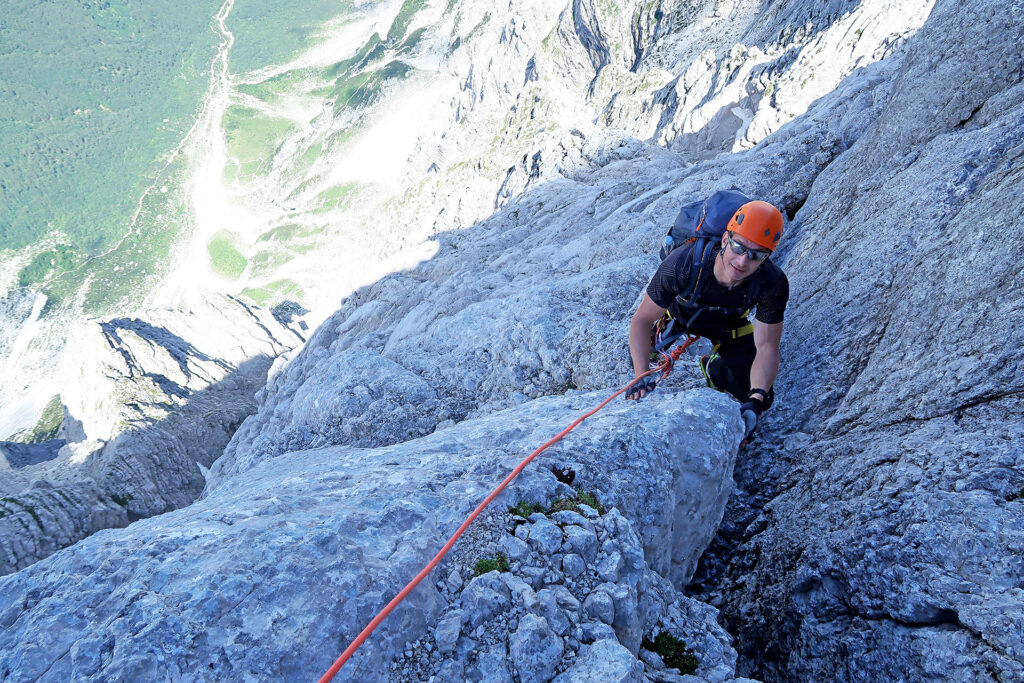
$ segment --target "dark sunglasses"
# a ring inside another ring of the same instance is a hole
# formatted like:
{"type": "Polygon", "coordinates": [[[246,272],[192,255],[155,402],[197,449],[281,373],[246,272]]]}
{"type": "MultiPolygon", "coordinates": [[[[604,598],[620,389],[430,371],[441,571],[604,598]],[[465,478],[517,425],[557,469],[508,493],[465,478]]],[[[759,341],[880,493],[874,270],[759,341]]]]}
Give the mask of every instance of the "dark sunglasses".
{"type": "Polygon", "coordinates": [[[734,240],[730,232],[727,238],[728,244],[734,254],[741,256],[745,253],[750,260],[759,262],[767,259],[771,252],[767,250],[757,250],[748,248],[734,240]]]}

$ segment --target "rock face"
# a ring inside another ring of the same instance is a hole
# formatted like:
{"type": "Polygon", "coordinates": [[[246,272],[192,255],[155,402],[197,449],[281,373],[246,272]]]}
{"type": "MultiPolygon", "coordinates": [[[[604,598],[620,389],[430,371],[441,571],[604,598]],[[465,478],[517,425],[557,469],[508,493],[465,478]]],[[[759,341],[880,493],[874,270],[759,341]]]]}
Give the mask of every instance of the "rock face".
{"type": "Polygon", "coordinates": [[[730,559],[727,568],[709,562],[701,574],[741,642],[742,668],[773,680],[1020,680],[1024,675],[1022,561],[1024,542],[1024,450],[1020,447],[1024,352],[1016,341],[1023,318],[1020,239],[997,249],[1022,210],[1021,170],[1024,165],[1024,62],[1019,47],[1024,34],[1024,7],[1019,3],[939,3],[918,35],[912,37],[872,121],[858,141],[818,175],[783,244],[794,295],[788,319],[778,405],[756,459],[741,469],[740,480],[756,505],[735,504],[717,559],[730,559]]]}
{"type": "MultiPolygon", "coordinates": [[[[190,507],[95,535],[0,582],[0,676],[6,680],[132,680],[161,677],[222,681],[247,677],[310,680],[323,673],[343,647],[388,599],[428,560],[480,499],[523,455],[601,397],[592,393],[538,400],[399,445],[369,449],[334,447],[282,455],[226,480],[208,496],[190,507]]],[[[550,525],[561,535],[570,522],[604,540],[581,578],[568,582],[555,559],[573,548],[561,540],[558,553],[545,557],[530,540],[511,574],[492,573],[460,585],[469,570],[455,556],[434,576],[449,577],[440,591],[429,580],[412,593],[343,670],[342,680],[389,681],[389,660],[406,652],[405,643],[424,635],[439,616],[451,615],[480,642],[494,642],[496,614],[505,620],[511,600],[530,601],[516,630],[496,634],[501,644],[511,637],[514,662],[539,676],[555,669],[582,639],[573,635],[586,624],[590,640],[619,637],[635,647],[655,624],[688,637],[694,646],[710,641],[707,669],[727,674],[735,664],[727,636],[714,624],[713,610],[696,611],[645,563],[640,537],[612,504],[641,509],[667,538],[689,522],[677,514],[709,489],[722,491],[714,507],[723,511],[741,422],[729,400],[709,390],[672,394],[639,410],[620,401],[587,421],[590,440],[560,442],[539,460],[575,469],[576,483],[610,505],[604,516],[582,507],[582,513],[538,515],[525,527],[550,525]],[[611,597],[615,612],[607,624],[583,614],[579,602],[590,585],[611,597]],[[695,460],[709,463],[708,475],[679,497],[677,475],[695,460]],[[619,556],[616,572],[600,578],[595,569],[609,556],[619,556]],[[624,432],[635,436],[609,454],[606,444],[624,432]],[[660,479],[649,477],[636,461],[666,474],[660,479]]],[[[525,472],[496,504],[496,512],[520,500],[545,501],[576,493],[542,466],[525,472]]],[[[466,637],[455,633],[438,638],[436,649],[455,650],[446,659],[470,667],[484,665],[483,654],[468,655],[466,637]]],[[[471,565],[479,558],[473,544],[463,546],[461,561],[471,565]]],[[[702,531],[705,544],[717,525],[711,522],[702,531]]],[[[504,644],[496,659],[505,667],[504,644]]]]}
{"type": "MultiPolygon", "coordinates": [[[[845,2],[718,6],[686,3],[505,7],[469,6],[445,64],[460,85],[449,112],[462,135],[425,139],[409,167],[426,178],[407,202],[382,209],[380,221],[439,231],[435,256],[351,294],[297,355],[282,362],[207,478],[203,498],[189,508],[98,534],[0,582],[0,677],[14,680],[317,677],[355,633],[429,557],[481,496],[523,455],[631,374],[625,348],[628,319],[655,264],[660,238],[681,204],[733,184],[782,208],[789,222],[777,258],[792,280],[776,406],[737,464],[739,484],[719,538],[698,572],[694,590],[717,606],[737,639],[738,662],[710,607],[681,595],[728,495],[738,419],[734,403],[711,391],[672,393],[700,383],[691,358],[640,405],[615,404],[539,462],[565,466],[609,508],[603,516],[547,509],[514,526],[499,508],[522,501],[547,505],[572,492],[544,467],[528,469],[491,518],[389,619],[344,670],[348,680],[526,678],[679,680],[642,642],[661,629],[693,646],[705,680],[727,680],[738,672],[775,680],[1015,680],[1024,676],[1021,642],[1024,523],[1021,409],[1021,247],[1014,228],[1021,212],[1022,3],[845,2]],[[471,576],[475,559],[501,551],[510,571],[471,576]],[[463,158],[496,135],[508,144],[474,165],[463,158]],[[701,53],[691,36],[710,34],[714,53],[701,53]],[[430,155],[452,162],[428,172],[430,155]]],[[[106,407],[80,402],[81,436],[101,435],[137,418],[122,398],[106,407]]],[[[130,396],[137,404],[149,388],[181,386],[141,372],[130,396]]],[[[144,337],[144,327],[124,325],[111,331],[144,337]]],[[[174,351],[166,371],[187,376],[174,351]]],[[[32,513],[15,510],[26,529],[32,513]]]]}
{"type": "Polygon", "coordinates": [[[65,412],[64,434],[71,443],[47,442],[56,447],[44,452],[45,443],[29,448],[15,444],[2,447],[12,467],[0,479],[0,573],[8,573],[26,566],[101,529],[124,526],[132,521],[187,505],[200,494],[205,483],[200,467],[208,467],[221,453],[240,422],[257,407],[253,395],[262,385],[273,358],[301,342],[301,338],[266,313],[225,296],[209,299],[191,311],[152,311],[143,319],[118,319],[88,323],[74,333],[78,353],[62,374],[67,380],[62,390],[65,412]]]}

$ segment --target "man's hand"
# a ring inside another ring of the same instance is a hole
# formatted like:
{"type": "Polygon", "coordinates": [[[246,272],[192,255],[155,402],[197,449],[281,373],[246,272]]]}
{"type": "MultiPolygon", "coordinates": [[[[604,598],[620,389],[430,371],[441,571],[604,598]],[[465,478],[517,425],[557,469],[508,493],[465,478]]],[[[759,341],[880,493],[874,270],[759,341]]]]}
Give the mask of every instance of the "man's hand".
{"type": "Polygon", "coordinates": [[[748,440],[756,428],[758,419],[758,416],[756,412],[750,408],[748,403],[746,403],[741,406],[741,417],[744,423],[744,433],[743,440],[748,440]]]}
{"type": "Polygon", "coordinates": [[[748,393],[747,400],[740,407],[741,418],[743,419],[745,427],[744,440],[748,440],[756,428],[759,418],[765,407],[765,401],[767,397],[767,393],[764,389],[755,388],[748,393]]]}
{"type": "Polygon", "coordinates": [[[625,400],[638,400],[642,398],[647,394],[651,393],[656,387],[657,381],[651,376],[647,376],[642,379],[632,386],[625,394],[625,400]]]}

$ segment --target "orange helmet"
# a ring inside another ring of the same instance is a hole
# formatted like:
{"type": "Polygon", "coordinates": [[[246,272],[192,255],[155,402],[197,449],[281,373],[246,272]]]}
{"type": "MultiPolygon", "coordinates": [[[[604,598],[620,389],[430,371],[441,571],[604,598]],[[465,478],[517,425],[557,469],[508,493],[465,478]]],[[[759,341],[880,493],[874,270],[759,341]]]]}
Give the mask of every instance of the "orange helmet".
{"type": "Polygon", "coordinates": [[[784,220],[780,211],[770,203],[759,200],[754,200],[742,205],[732,217],[728,225],[727,230],[743,237],[769,250],[774,250],[781,238],[783,231],[784,220]]]}

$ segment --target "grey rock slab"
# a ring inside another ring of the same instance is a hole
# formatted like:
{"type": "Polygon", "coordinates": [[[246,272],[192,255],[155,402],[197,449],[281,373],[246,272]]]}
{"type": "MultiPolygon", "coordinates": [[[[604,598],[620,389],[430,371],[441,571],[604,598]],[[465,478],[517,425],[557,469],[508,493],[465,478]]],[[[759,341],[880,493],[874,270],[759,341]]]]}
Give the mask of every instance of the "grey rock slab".
{"type": "Polygon", "coordinates": [[[554,593],[551,589],[545,588],[537,593],[539,603],[540,613],[545,619],[553,631],[560,636],[565,636],[570,630],[571,624],[569,619],[559,606],[554,593]]]}
{"type": "Polygon", "coordinates": [[[639,659],[652,668],[656,670],[660,670],[665,668],[665,664],[661,657],[657,653],[641,648],[638,654],[639,659]]]}
{"type": "Polygon", "coordinates": [[[442,654],[449,654],[454,650],[464,622],[465,617],[463,613],[459,613],[451,614],[438,622],[434,632],[434,637],[438,651],[442,654]]]}
{"type": "MultiPolygon", "coordinates": [[[[786,485],[752,540],[760,556],[754,568],[739,562],[729,611],[748,645],[748,662],[769,651],[793,666],[775,677],[837,678],[890,674],[972,673],[978,662],[1007,679],[1021,678],[1013,624],[1019,622],[1014,580],[1020,518],[1008,497],[1022,486],[1012,444],[1019,443],[1020,348],[1007,342],[1020,327],[1018,260],[988,247],[1020,214],[1018,176],[1021,26],[1019,2],[909,2],[785,3],[759,14],[746,4],[727,12],[694,3],[534,3],[485,13],[489,21],[462,20],[464,34],[438,18],[447,51],[430,87],[444,104],[407,159],[416,191],[369,213],[374,224],[425,227],[371,241],[409,243],[434,235],[438,254],[353,293],[263,391],[259,412],[245,423],[209,477],[207,496],[270,459],[330,445],[381,447],[503,411],[536,396],[620,386],[629,369],[620,360],[630,311],[656,263],[653,247],[681,204],[733,183],[779,204],[791,222],[777,258],[792,274],[793,305],[787,315],[777,409],[767,416],[762,434],[794,428],[815,436],[807,448],[775,450],[776,471],[758,479],[760,496],[773,499],[780,469],[786,485]],[[931,539],[982,538],[982,542],[931,554],[931,539]],[[967,502],[969,525],[940,510],[967,502]],[[933,531],[905,549],[904,534],[923,527],[933,531]],[[893,565],[922,569],[893,581],[886,571],[893,565]],[[903,630],[907,616],[936,622],[903,630]],[[523,115],[544,125],[520,126],[523,115]]],[[[586,442],[573,463],[579,476],[635,523],[650,566],[680,587],[688,582],[732,491],[730,447],[739,429],[734,404],[708,391],[701,408],[647,432],[599,430],[603,448],[586,442]]],[[[491,474],[483,457],[428,491],[410,486],[424,511],[471,491],[491,474]]],[[[397,579],[381,576],[386,552],[404,547],[354,512],[342,520],[381,545],[364,565],[370,584],[390,590],[397,579]]],[[[411,447],[373,464],[396,476],[374,480],[385,490],[414,476],[403,468],[423,453],[411,447]]],[[[156,657],[146,656],[97,677],[145,677],[156,657]]],[[[76,652],[102,667],[105,640],[86,637],[76,652]]],[[[519,424],[509,424],[480,447],[520,441],[519,424]]],[[[97,499],[83,503],[119,525],[127,516],[97,499]]],[[[694,381],[693,367],[659,386],[658,403],[670,400],[672,382],[694,381]]],[[[213,670],[225,679],[272,671],[263,661],[248,670],[213,670]]],[[[324,114],[324,131],[344,128],[350,113],[324,114]]],[[[325,495],[347,487],[362,495],[356,468],[325,495]]],[[[437,526],[446,533],[464,511],[441,513],[437,526]]],[[[11,509],[5,519],[30,528],[32,514],[11,509]]],[[[169,371],[199,373],[170,353],[169,371]]],[[[547,494],[558,487],[537,478],[527,488],[547,494]]],[[[270,551],[236,543],[237,557],[270,551]]],[[[411,516],[398,513],[378,526],[407,524],[411,516]]],[[[127,542],[126,567],[136,566],[134,545],[127,542]]],[[[9,555],[22,544],[17,538],[1,549],[9,555]]],[[[131,404],[96,411],[101,419],[131,404]]],[[[657,412],[649,400],[634,412],[657,412]]],[[[445,457],[461,455],[453,440],[445,457]]]]}
{"type": "Polygon", "coordinates": [[[510,560],[522,560],[529,555],[529,546],[522,540],[512,535],[504,534],[499,542],[499,547],[501,551],[505,553],[510,560]]]}
{"type": "Polygon", "coordinates": [[[616,640],[617,636],[615,631],[608,623],[589,621],[583,624],[580,640],[584,643],[591,643],[606,639],[616,640]]]}
{"type": "Polygon", "coordinates": [[[536,615],[528,614],[520,620],[518,627],[510,638],[509,653],[521,680],[539,681],[551,679],[564,651],[563,642],[555,633],[544,618],[536,615]]]}
{"type": "Polygon", "coordinates": [[[557,605],[561,608],[573,613],[577,612],[581,609],[581,605],[579,601],[565,586],[558,585],[550,588],[551,593],[555,597],[557,605]]]}
{"type": "Polygon", "coordinates": [[[555,678],[555,683],[593,683],[597,681],[612,683],[641,683],[645,680],[643,675],[644,669],[643,663],[624,647],[611,639],[603,639],[583,648],[575,661],[569,669],[555,678]]]}
{"type": "Polygon", "coordinates": [[[597,564],[596,571],[599,577],[604,581],[613,583],[617,581],[624,566],[624,562],[621,554],[616,549],[610,554],[606,555],[597,564]]]}
{"type": "Polygon", "coordinates": [[[475,662],[466,668],[466,681],[473,681],[501,683],[512,683],[513,679],[509,669],[509,657],[503,646],[489,648],[479,653],[476,658],[475,662]]]}
{"type": "Polygon", "coordinates": [[[596,556],[597,546],[597,537],[594,531],[586,529],[582,526],[572,525],[564,527],[566,541],[575,554],[579,556],[588,563],[593,562],[596,556]]]}
{"type": "Polygon", "coordinates": [[[576,525],[593,530],[593,523],[587,520],[587,518],[580,514],[571,510],[562,510],[551,514],[551,520],[560,525],[576,525]]]}
{"type": "Polygon", "coordinates": [[[557,552],[562,543],[563,533],[560,527],[546,518],[542,518],[530,524],[528,540],[529,544],[538,551],[547,556],[552,555],[557,552]]]}
{"type": "Polygon", "coordinates": [[[615,630],[619,641],[631,652],[635,653],[639,651],[643,634],[642,616],[639,611],[637,591],[635,587],[618,584],[611,589],[610,593],[614,608],[614,617],[612,624],[615,630]]]}
{"type": "Polygon", "coordinates": [[[460,605],[466,614],[466,620],[469,630],[475,629],[485,622],[495,617],[498,613],[507,609],[510,604],[511,593],[498,571],[492,571],[472,579],[462,593],[460,599],[460,605]]]}
{"type": "Polygon", "coordinates": [[[599,620],[606,624],[612,625],[615,617],[615,611],[614,602],[609,590],[603,587],[596,590],[586,597],[583,603],[583,613],[588,616],[599,620]]]}
{"type": "Polygon", "coordinates": [[[436,676],[436,683],[461,683],[466,680],[465,669],[461,661],[455,660],[446,660],[441,665],[436,676]]]}
{"type": "Polygon", "coordinates": [[[569,554],[564,556],[562,563],[562,571],[567,577],[574,578],[583,573],[586,569],[586,565],[582,557],[576,554],[569,554]]]}
{"type": "MultiPolygon", "coordinates": [[[[770,679],[814,680],[1023,678],[1024,664],[1018,625],[1024,618],[1024,600],[1020,599],[1020,549],[1024,544],[1024,510],[1017,497],[1024,484],[1020,446],[1024,349],[1012,340],[1023,322],[1020,243],[1001,253],[987,247],[1024,208],[1020,188],[1024,87],[1021,83],[1023,26],[1020,3],[936,3],[922,27],[889,62],[895,73],[876,84],[858,141],[817,174],[780,255],[792,287],[777,393],[789,397],[767,416],[765,437],[742,475],[742,491],[761,491],[754,510],[733,509],[728,522],[738,530],[722,544],[737,547],[735,569],[701,581],[716,586],[725,622],[737,636],[742,672],[770,679]],[[894,248],[914,222],[913,237],[903,248],[894,248]],[[960,35],[964,26],[990,27],[960,35]]],[[[835,100],[820,103],[835,111],[835,100]]]]}
{"type": "MultiPolygon", "coordinates": [[[[51,677],[96,680],[136,676],[141,671],[171,676],[180,662],[193,663],[219,680],[244,677],[246,671],[260,671],[262,676],[311,679],[324,673],[338,653],[328,646],[309,651],[307,643],[337,644],[339,651],[431,557],[486,493],[530,450],[597,396],[541,399],[504,413],[479,418],[405,444],[371,449],[333,447],[278,456],[227,479],[190,507],[95,535],[16,574],[0,578],[0,667],[15,681],[51,677]],[[84,643],[104,643],[113,637],[120,645],[110,656],[86,649],[84,643]],[[250,643],[244,649],[232,644],[239,637],[250,643]]],[[[680,420],[680,411],[704,417],[705,432],[681,442],[663,441],[665,459],[689,448],[729,450],[735,435],[698,393],[636,410],[622,402],[587,420],[587,431],[607,431],[606,438],[574,445],[559,457],[571,463],[622,431],[659,440],[680,420]]],[[[345,667],[358,681],[386,680],[386,663],[408,643],[426,634],[443,605],[430,580],[420,585],[345,667]]],[[[500,597],[511,593],[500,573],[491,573],[470,582],[500,597]]]]}

